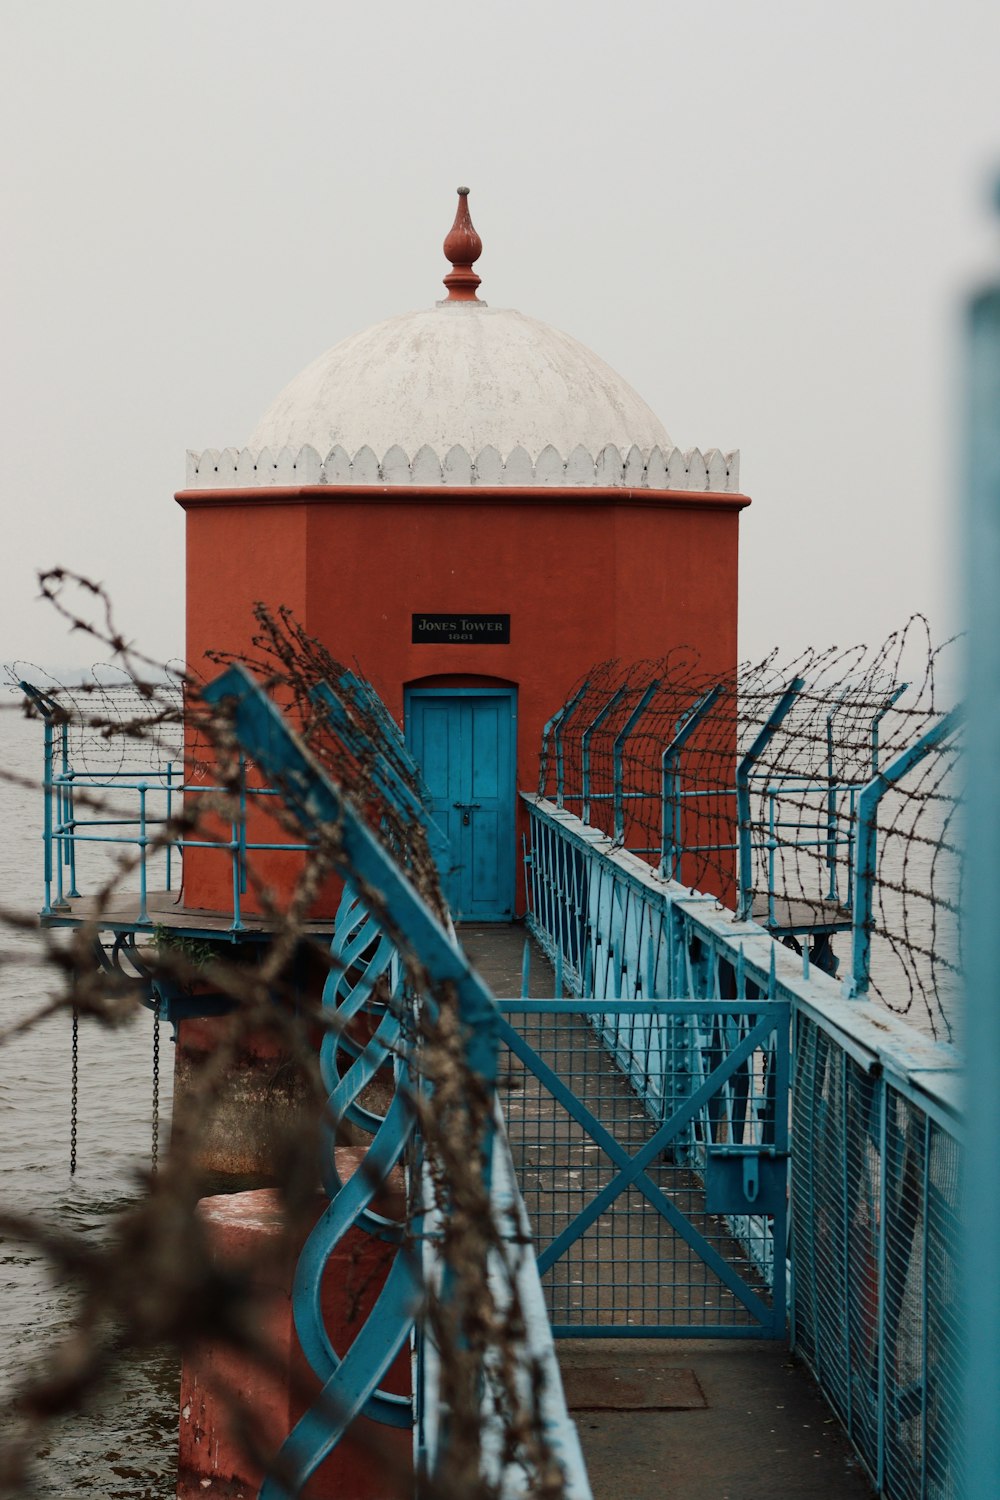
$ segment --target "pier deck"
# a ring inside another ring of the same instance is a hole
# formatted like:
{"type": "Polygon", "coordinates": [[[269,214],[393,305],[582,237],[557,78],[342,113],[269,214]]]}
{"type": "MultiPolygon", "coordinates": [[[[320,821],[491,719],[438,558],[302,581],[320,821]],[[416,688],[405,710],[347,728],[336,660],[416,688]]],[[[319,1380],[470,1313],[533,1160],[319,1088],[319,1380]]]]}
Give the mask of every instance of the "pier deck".
{"type": "MultiPolygon", "coordinates": [[[[807,1372],[781,1342],[752,1339],[586,1338],[561,1339],[558,1348],[570,1408],[577,1423],[596,1500],[661,1500],[665,1493],[687,1500],[762,1500],[779,1492],[793,1500],[868,1500],[873,1493],[844,1433],[807,1372]]],[[[520,926],[463,925],[459,936],[480,973],[498,996],[520,995],[525,931],[520,926]]],[[[677,1275],[676,1307],[703,1289],[686,1269],[686,1252],[665,1224],[631,1247],[631,1264],[639,1257],[656,1257],[654,1281],[677,1275]]],[[[585,1306],[602,1307],[608,1300],[599,1283],[602,1262],[584,1257],[573,1268],[583,1278],[578,1293],[585,1306]]],[[[550,997],[555,976],[540,950],[532,942],[530,994],[550,997]]]]}
{"type": "MultiPolygon", "coordinates": [[[[148,891],[146,906],[146,919],[142,920],[139,893],[115,889],[106,899],[94,896],[67,897],[63,906],[54,906],[52,912],[41,916],[42,925],[51,927],[80,925],[92,921],[99,929],[123,932],[148,933],[155,927],[163,927],[184,935],[192,934],[223,938],[261,936],[274,930],[275,923],[272,919],[251,914],[241,914],[239,929],[234,928],[232,914],[180,905],[181,891],[148,891]]],[[[332,933],[332,919],[302,923],[305,931],[314,935],[332,933]]]]}
{"type": "Polygon", "coordinates": [[[770,900],[765,892],[754,896],[751,915],[754,921],[776,933],[817,935],[823,933],[833,933],[849,929],[851,925],[851,911],[837,901],[793,899],[782,896],[770,900]],[[773,922],[771,919],[773,905],[773,922]]]}

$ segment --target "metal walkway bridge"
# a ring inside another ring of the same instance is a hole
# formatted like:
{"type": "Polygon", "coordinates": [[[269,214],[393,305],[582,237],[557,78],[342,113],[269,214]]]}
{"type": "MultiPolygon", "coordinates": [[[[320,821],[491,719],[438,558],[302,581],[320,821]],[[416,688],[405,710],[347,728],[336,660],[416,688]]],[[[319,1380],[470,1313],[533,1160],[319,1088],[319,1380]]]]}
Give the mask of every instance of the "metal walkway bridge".
{"type": "MultiPolygon", "coordinates": [[[[326,859],[348,881],[331,940],[321,1065],[330,1104],[323,1177],[330,1204],[303,1249],[293,1295],[298,1338],[319,1388],[260,1493],[268,1500],[299,1493],[359,1415],[414,1431],[417,1469],[441,1486],[465,1465],[502,1496],[536,1492],[556,1465],[566,1497],[644,1493],[628,1459],[636,1441],[647,1483],[683,1496],[711,1495],[725,1464],[731,1494],[746,1500],[785,1474],[787,1494],[864,1495],[868,1478],[888,1498],[961,1496],[957,1246],[962,1153],[958,1055],[845,988],[750,917],[686,888],[562,806],[524,794],[530,832],[528,927],[545,957],[525,977],[502,929],[455,935],[431,872],[427,794],[396,728],[368,687],[351,674],[312,689],[330,734],[365,773],[360,796],[308,752],[251,674],[235,666],[205,690],[243,754],[295,818],[302,848],[326,859]],[[339,1243],[358,1228],[397,1246],[391,1273],[348,1349],[335,1348],[325,1322],[320,1287],[339,1243]],[[366,1170],[340,1181],[335,1148],[340,1120],[370,1138],[366,1170]],[[400,1166],[409,1184],[406,1218],[391,1224],[376,1211],[380,1188],[400,1166]],[[382,1385],[396,1355],[410,1342],[416,1363],[412,1398],[382,1385]],[[788,1349],[810,1367],[827,1405],[786,1373],[788,1349]],[[387,1109],[374,1106],[368,1086],[391,1070],[397,1085],[387,1109]],[[838,1436],[842,1426],[858,1458],[852,1467],[838,1436]],[[604,1478],[593,1487],[583,1452],[604,1478]]],[[[51,734],[47,738],[49,922],[80,922],[75,851],[79,781],[59,771],[51,734]]],[[[161,909],[145,875],[155,853],[142,823],[140,891],[105,917],[115,934],[110,961],[142,965],[137,943],[161,909]]],[[[234,863],[232,938],[264,937],[239,912],[247,789],[241,775],[233,835],[219,846],[234,863]]],[[[191,1013],[187,1002],[154,978],[148,999],[160,1018],[191,1013]]],[[[168,819],[159,857],[185,841],[168,819]]]]}
{"type": "MultiPolygon", "coordinates": [[[[572,1327],[555,1345],[569,1412],[576,1422],[594,1500],[660,1500],[665,1493],[691,1500],[717,1500],[720,1495],[765,1500],[779,1493],[805,1500],[864,1500],[873,1493],[861,1465],[803,1363],[790,1357],[786,1343],[755,1338],[643,1337],[643,1331],[665,1311],[682,1326],[720,1313],[724,1297],[730,1317],[739,1307],[688,1244],[639,1193],[630,1192],[618,1215],[601,1217],[575,1257],[559,1260],[543,1278],[549,1317],[572,1327]],[[609,1336],[613,1324],[637,1316],[628,1336],[609,1336]]],[[[610,1176],[607,1157],[533,1073],[509,1053],[501,1069],[501,1098],[514,1162],[537,1244],[552,1242],[594,1195],[588,1177],[610,1176]]],[[[537,1023],[525,1033],[547,1062],[572,1081],[585,1109],[598,1113],[632,1153],[652,1132],[650,1117],[592,1026],[573,1013],[519,1011],[512,1013],[537,1023]]],[[[528,965],[524,961],[524,932],[520,926],[461,926],[459,938],[482,977],[497,996],[524,990],[538,1002],[555,993],[556,974],[541,948],[531,939],[528,965]]],[[[732,1236],[723,1236],[720,1249],[733,1266],[746,1265],[745,1251],[732,1236]]],[[[659,1174],[664,1188],[678,1172],[666,1166],[659,1174]]],[[[687,1196],[699,1191],[692,1175],[687,1196]]]]}

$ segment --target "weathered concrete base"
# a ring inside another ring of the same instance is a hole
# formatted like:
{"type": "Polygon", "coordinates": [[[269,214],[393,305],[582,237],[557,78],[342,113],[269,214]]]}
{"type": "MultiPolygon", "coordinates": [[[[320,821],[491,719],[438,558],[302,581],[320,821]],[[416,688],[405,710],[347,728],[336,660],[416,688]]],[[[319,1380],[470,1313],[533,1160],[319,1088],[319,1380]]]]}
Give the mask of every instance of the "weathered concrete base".
{"type": "MultiPolygon", "coordinates": [[[[246,1267],[260,1293],[260,1329],[273,1351],[273,1362],[265,1369],[226,1347],[206,1347],[184,1365],[181,1381],[178,1500],[217,1496],[230,1500],[253,1500],[263,1479],[263,1467],[248,1457],[238,1435],[240,1421],[247,1426],[258,1451],[272,1456],[319,1389],[299,1349],[292,1318],[291,1285],[300,1244],[280,1247],[282,1220],[279,1197],[273,1189],[203,1199],[200,1208],[219,1260],[230,1267],[246,1267]]],[[[308,1500],[392,1500],[412,1491],[412,1433],[406,1429],[392,1429],[360,1419],[302,1492],[308,1500]]],[[[382,1286],[392,1258],[393,1248],[357,1230],[348,1235],[334,1251],[324,1280],[322,1300],[326,1325],[336,1352],[346,1352],[382,1286]]],[[[404,1348],[386,1379],[385,1387],[405,1395],[410,1391],[409,1350],[404,1348]]],[[[364,1150],[338,1147],[338,1168],[345,1181],[364,1159],[364,1150]]],[[[400,1205],[381,1203],[380,1211],[393,1214],[400,1205]]],[[[316,1217],[326,1204],[317,1197],[316,1217]]]]}
{"type": "Polygon", "coordinates": [[[198,1119],[196,1160],[203,1171],[238,1182],[279,1180],[291,1141],[301,1144],[318,1120],[317,1096],[309,1077],[306,1064],[287,1055],[273,1035],[258,1032],[235,1048],[221,1088],[216,1089],[206,1116],[200,1107],[206,1066],[220,1048],[227,1046],[234,1019],[226,1016],[184,1020],[179,1024],[175,1059],[173,1119],[175,1133],[184,1130],[189,1119],[198,1119]]]}

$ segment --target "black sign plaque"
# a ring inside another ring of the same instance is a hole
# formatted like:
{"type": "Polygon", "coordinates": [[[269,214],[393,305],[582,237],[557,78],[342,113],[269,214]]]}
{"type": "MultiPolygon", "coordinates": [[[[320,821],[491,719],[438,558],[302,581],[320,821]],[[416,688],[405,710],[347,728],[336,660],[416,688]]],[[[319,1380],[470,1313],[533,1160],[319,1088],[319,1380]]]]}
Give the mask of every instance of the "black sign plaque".
{"type": "Polygon", "coordinates": [[[412,618],[412,643],[505,645],[510,643],[510,614],[450,613],[413,613],[412,618]]]}

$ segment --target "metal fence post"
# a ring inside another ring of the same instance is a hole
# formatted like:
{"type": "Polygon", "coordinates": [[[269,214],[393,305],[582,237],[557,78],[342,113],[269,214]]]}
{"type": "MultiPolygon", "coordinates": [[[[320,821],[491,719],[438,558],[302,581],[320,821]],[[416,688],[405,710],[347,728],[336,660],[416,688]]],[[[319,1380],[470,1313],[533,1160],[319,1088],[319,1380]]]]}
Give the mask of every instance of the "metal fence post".
{"type": "Polygon", "coordinates": [[[146,782],[140,782],[137,788],[139,796],[139,827],[140,895],[138,922],[145,924],[148,920],[147,897],[147,849],[149,841],[146,829],[146,796],[148,788],[146,782]]]}
{"type": "Polygon", "coordinates": [[[548,746],[550,734],[554,733],[557,755],[557,805],[562,806],[562,729],[584,696],[589,686],[588,678],[555,714],[543,726],[539,768],[538,796],[547,798],[548,746]]]}
{"type": "Polygon", "coordinates": [[[752,769],[784,719],[804,686],[804,678],[796,677],[786,687],[766,722],[739,763],[736,775],[736,791],[739,851],[737,916],[740,921],[750,917],[753,894],[753,881],[750,796],[749,785],[752,769]]]}
{"type": "Polygon", "coordinates": [[[862,790],[858,798],[854,861],[851,941],[852,945],[851,974],[844,982],[845,993],[853,999],[867,995],[870,981],[870,960],[877,853],[877,813],[882,798],[929,753],[955,732],[960,722],[959,709],[945,715],[916,741],[892,761],[885,771],[878,773],[862,790]]]}
{"type": "Polygon", "coordinates": [[[66,859],[69,881],[68,897],[79,897],[79,892],[76,881],[76,854],[74,798],[73,783],[75,774],[70,764],[69,751],[69,727],[65,721],[61,727],[61,744],[62,778],[65,788],[63,793],[66,824],[68,832],[68,840],[66,846],[66,859]]]}
{"type": "Polygon", "coordinates": [[[627,685],[623,684],[616,691],[583,732],[581,739],[582,801],[581,822],[590,825],[590,800],[591,796],[590,775],[590,744],[593,734],[602,724],[627,691],[627,685]]]}
{"type": "Polygon", "coordinates": [[[899,685],[887,699],[883,706],[874,714],[870,723],[870,739],[872,756],[871,763],[872,775],[877,774],[879,767],[879,726],[889,711],[908,688],[909,684],[905,682],[899,685]]]}
{"type": "Polygon", "coordinates": [[[879,1137],[877,1155],[880,1166],[878,1185],[877,1272],[877,1366],[876,1370],[877,1454],[875,1481],[877,1490],[882,1494],[885,1476],[887,1404],[886,1333],[887,1287],[887,1185],[888,1173],[887,1150],[888,1139],[887,1090],[884,1075],[875,1081],[878,1100],[878,1121],[879,1137]]]}
{"type": "Polygon", "coordinates": [[[846,693],[842,693],[828,713],[825,720],[826,738],[827,781],[828,785],[826,802],[827,820],[827,836],[826,859],[829,876],[827,899],[836,901],[837,893],[837,877],[836,860],[838,815],[837,814],[836,779],[834,756],[833,723],[837,713],[845,701],[846,693]]]}
{"type": "MultiPolygon", "coordinates": [[[[43,720],[43,796],[44,902],[42,915],[49,916],[57,909],[65,911],[67,904],[63,892],[63,828],[61,775],[58,786],[55,770],[55,723],[58,706],[55,700],[27,681],[22,680],[17,684],[34,705],[43,720]],[[54,873],[57,884],[56,901],[52,901],[52,884],[54,873]]],[[[63,769],[69,768],[66,752],[66,727],[62,725],[63,769]]],[[[76,894],[74,861],[71,877],[71,894],[76,894]]]]}
{"type": "Polygon", "coordinates": [[[972,298],[965,329],[968,347],[966,453],[966,592],[970,609],[967,666],[968,727],[966,787],[967,807],[967,862],[964,889],[968,1132],[964,1250],[964,1302],[967,1357],[964,1442],[956,1440],[956,1451],[966,1455],[965,1497],[993,1494],[1000,1471],[1000,1359],[1000,1279],[996,1272],[996,1248],[1000,1230],[1000,1179],[995,1158],[1000,1128],[1000,978],[997,962],[995,903],[1000,884],[1000,504],[1000,284],[994,284],[972,298]]]}
{"type": "MultiPolygon", "coordinates": [[[[166,768],[166,816],[167,830],[169,835],[173,812],[173,783],[172,779],[173,763],[168,761],[166,768]]],[[[165,856],[166,874],[165,882],[168,893],[172,888],[172,866],[173,838],[169,836],[166,843],[165,856]]]]}
{"type": "Polygon", "coordinates": [[[239,877],[239,892],[241,896],[247,892],[247,828],[248,802],[245,757],[241,754],[239,758],[239,806],[238,829],[239,846],[238,855],[239,877]]]}
{"type": "Polygon", "coordinates": [[[681,854],[682,826],[680,797],[679,756],[695,729],[703,720],[722,692],[723,684],[718,683],[701,696],[688,711],[676,723],[674,737],[661,755],[661,845],[660,872],[665,878],[681,880],[681,854]]]}
{"type": "Polygon", "coordinates": [[[44,884],[45,890],[43,915],[52,915],[53,835],[53,732],[51,720],[47,715],[44,720],[43,736],[44,740],[43,757],[44,812],[43,833],[44,855],[44,884]]]}
{"type": "Polygon", "coordinates": [[[66,864],[66,841],[67,831],[65,805],[65,795],[62,774],[55,771],[53,755],[52,783],[54,790],[55,812],[55,824],[53,832],[53,850],[56,891],[55,899],[52,904],[54,910],[61,911],[68,910],[68,902],[64,888],[64,868],[66,864]]]}
{"type": "MultiPolygon", "coordinates": [[[[829,876],[827,899],[832,901],[837,900],[837,828],[840,817],[837,810],[837,780],[834,756],[833,723],[836,716],[850,696],[849,687],[839,697],[826,717],[827,777],[828,786],[826,802],[827,820],[827,837],[826,860],[829,876]]],[[[909,684],[904,682],[896,687],[870,721],[869,730],[871,749],[871,775],[878,773],[879,744],[879,726],[883,718],[908,688],[909,684]]],[[[850,893],[845,903],[850,907],[850,893]]]]}
{"type": "Polygon", "coordinates": [[[615,739],[613,747],[614,836],[616,841],[621,842],[625,835],[623,773],[623,752],[626,743],[660,684],[660,679],[654,679],[648,686],[642,695],[636,707],[615,739]]]}

